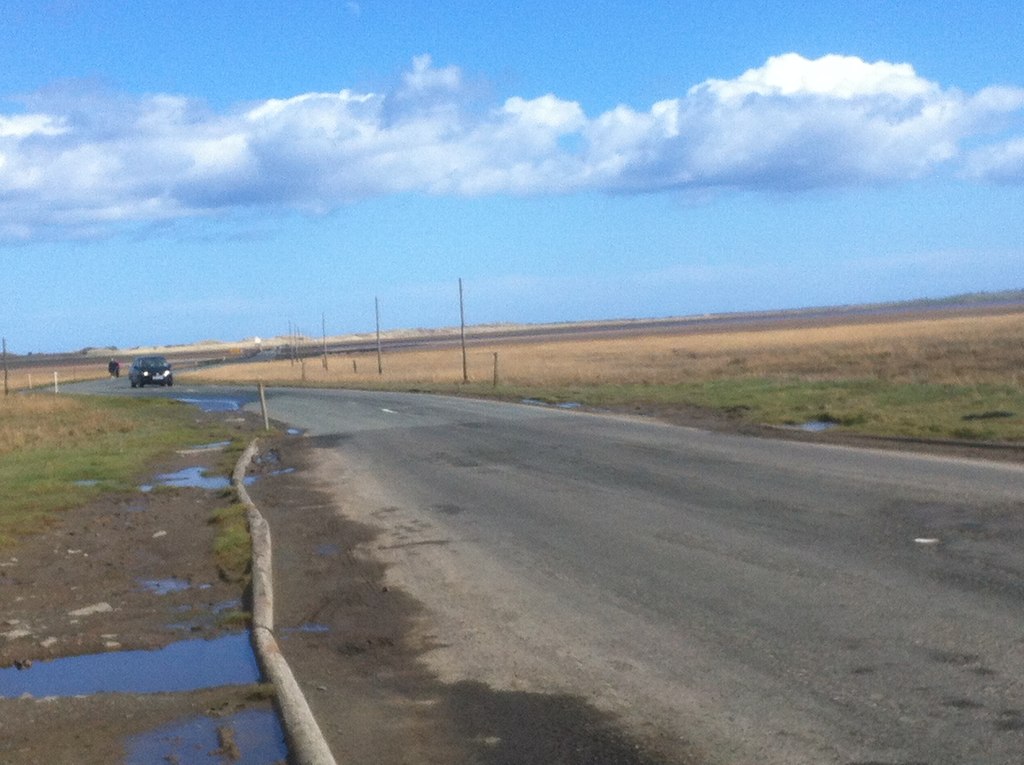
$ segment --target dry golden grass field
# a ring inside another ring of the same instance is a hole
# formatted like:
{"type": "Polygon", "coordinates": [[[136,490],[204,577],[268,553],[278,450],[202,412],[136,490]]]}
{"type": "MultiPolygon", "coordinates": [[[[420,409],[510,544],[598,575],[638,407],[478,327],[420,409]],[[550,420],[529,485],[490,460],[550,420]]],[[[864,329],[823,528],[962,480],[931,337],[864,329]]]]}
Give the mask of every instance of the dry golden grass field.
{"type": "Polygon", "coordinates": [[[798,321],[737,326],[708,325],[667,332],[612,334],[605,337],[567,335],[543,340],[475,340],[468,334],[468,385],[463,383],[462,356],[457,343],[428,349],[385,349],[380,375],[375,352],[329,355],[326,370],[320,357],[225,366],[183,376],[190,381],[317,385],[454,392],[510,398],[535,398],[621,408],[698,406],[767,424],[798,424],[809,421],[829,422],[855,432],[940,438],[1024,440],[1024,307],[999,311],[835,318],[804,326],[798,321]]]}
{"type": "MultiPolygon", "coordinates": [[[[679,419],[680,411],[700,411],[742,423],[784,425],[824,422],[850,433],[956,439],[1024,442],[1024,305],[996,308],[945,309],[875,316],[839,313],[811,318],[795,314],[761,320],[741,316],[733,323],[570,325],[530,336],[504,336],[493,328],[471,328],[467,334],[468,383],[463,382],[462,356],[456,332],[429,332],[430,345],[409,346],[416,333],[394,333],[385,340],[380,375],[375,351],[331,353],[324,368],[315,340],[303,347],[306,359],[234,363],[188,370],[205,359],[239,357],[244,348],[206,350],[174,347],[178,385],[196,382],[323,386],[441,392],[516,400],[528,398],[554,403],[568,402],[679,419]]],[[[8,374],[9,390],[31,386],[51,390],[54,370],[62,383],[106,376],[106,357],[64,359],[62,366],[13,367],[8,374]]],[[[332,340],[336,343],[359,342],[365,349],[373,344],[364,337],[332,340]]],[[[122,377],[126,376],[129,352],[123,352],[122,377]]]]}
{"type": "MultiPolygon", "coordinates": [[[[468,372],[472,382],[493,382],[494,353],[498,353],[499,382],[516,386],[556,387],[569,385],[636,384],[658,385],[748,377],[812,380],[875,379],[894,382],[971,385],[982,384],[1019,385],[1024,379],[1024,312],[1008,314],[834,324],[830,326],[698,331],[591,339],[565,338],[537,341],[492,341],[483,346],[468,337],[468,372]]],[[[386,349],[383,356],[383,374],[378,374],[375,352],[329,356],[326,371],[321,356],[307,357],[303,363],[282,360],[222,367],[188,375],[191,380],[219,381],[260,380],[269,383],[321,383],[376,386],[382,382],[408,385],[459,383],[462,379],[462,357],[458,346],[425,349],[386,349]]]]}
{"type": "Polygon", "coordinates": [[[54,372],[56,372],[58,388],[65,384],[107,377],[106,362],[84,360],[73,363],[63,362],[31,367],[13,365],[7,375],[7,387],[9,391],[32,388],[53,390],[54,382],[54,372]]]}

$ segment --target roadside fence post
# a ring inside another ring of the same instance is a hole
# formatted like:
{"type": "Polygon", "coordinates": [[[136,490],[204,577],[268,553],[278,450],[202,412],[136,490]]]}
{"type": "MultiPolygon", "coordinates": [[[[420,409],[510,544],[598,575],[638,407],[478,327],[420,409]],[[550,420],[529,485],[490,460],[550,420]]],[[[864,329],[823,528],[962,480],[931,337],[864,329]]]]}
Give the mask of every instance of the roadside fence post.
{"type": "Polygon", "coordinates": [[[265,431],[270,431],[268,412],[265,393],[265,387],[263,381],[258,381],[258,390],[265,431]]]}

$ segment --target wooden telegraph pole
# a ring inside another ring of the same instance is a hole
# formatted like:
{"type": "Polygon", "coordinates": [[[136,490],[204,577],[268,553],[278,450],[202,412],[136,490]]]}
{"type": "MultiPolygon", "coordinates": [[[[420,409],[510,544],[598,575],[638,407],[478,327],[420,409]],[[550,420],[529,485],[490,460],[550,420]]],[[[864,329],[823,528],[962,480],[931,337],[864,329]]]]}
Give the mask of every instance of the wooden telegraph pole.
{"type": "Polygon", "coordinates": [[[322,363],[324,371],[328,370],[328,357],[327,353],[326,328],[325,311],[322,315],[322,324],[323,352],[322,363]]]}
{"type": "Polygon", "coordinates": [[[466,349],[465,330],[465,318],[464,309],[463,288],[462,279],[459,278],[460,323],[463,376],[463,383],[469,383],[466,349]]]}
{"type": "Polygon", "coordinates": [[[375,308],[376,330],[376,344],[377,356],[378,374],[382,376],[382,355],[381,340],[380,323],[379,300],[376,296],[375,299],[375,308]]]}
{"type": "Polygon", "coordinates": [[[8,372],[7,353],[6,338],[2,338],[2,354],[3,376],[3,380],[4,394],[5,396],[9,394],[8,380],[8,372]]]}

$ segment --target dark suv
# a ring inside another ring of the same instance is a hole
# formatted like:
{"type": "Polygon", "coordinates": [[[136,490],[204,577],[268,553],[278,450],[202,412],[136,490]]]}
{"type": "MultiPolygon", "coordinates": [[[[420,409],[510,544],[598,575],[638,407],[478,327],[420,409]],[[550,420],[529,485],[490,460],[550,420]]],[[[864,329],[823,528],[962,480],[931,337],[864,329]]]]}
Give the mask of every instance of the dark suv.
{"type": "Polygon", "coordinates": [[[141,387],[148,383],[169,386],[173,385],[173,377],[170,365],[163,356],[145,356],[136,358],[132,363],[129,372],[129,380],[132,388],[141,387]]]}

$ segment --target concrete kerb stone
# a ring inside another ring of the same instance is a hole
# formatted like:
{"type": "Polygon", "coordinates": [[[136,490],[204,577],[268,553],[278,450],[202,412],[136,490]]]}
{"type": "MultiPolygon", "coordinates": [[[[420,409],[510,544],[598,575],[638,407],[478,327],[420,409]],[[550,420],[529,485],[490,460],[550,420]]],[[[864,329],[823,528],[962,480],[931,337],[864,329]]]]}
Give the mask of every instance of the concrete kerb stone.
{"type": "Polygon", "coordinates": [[[251,499],[244,485],[246,469],[257,453],[259,443],[254,439],[242,454],[234,469],[232,481],[239,499],[245,505],[252,544],[252,602],[253,642],[257,657],[266,675],[274,685],[285,731],[289,741],[294,761],[299,765],[337,765],[307,702],[277,643],[274,632],[271,544],[269,525],[251,499]]]}

